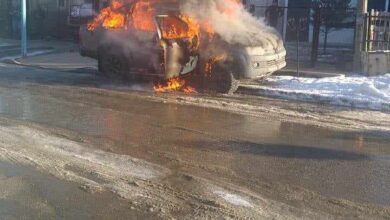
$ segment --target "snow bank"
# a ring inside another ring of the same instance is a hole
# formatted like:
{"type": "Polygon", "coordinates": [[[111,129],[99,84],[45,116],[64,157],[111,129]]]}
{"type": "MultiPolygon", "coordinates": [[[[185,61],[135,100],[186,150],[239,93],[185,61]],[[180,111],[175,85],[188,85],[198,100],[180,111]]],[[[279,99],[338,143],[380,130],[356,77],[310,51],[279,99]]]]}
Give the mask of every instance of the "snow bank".
{"type": "Polygon", "coordinates": [[[330,103],[330,104],[377,110],[390,110],[390,74],[385,74],[385,75],[373,77],[353,76],[347,77],[343,76],[318,79],[308,78],[301,78],[289,76],[276,76],[268,78],[262,86],[260,86],[260,94],[274,97],[278,97],[293,100],[330,103]]]}

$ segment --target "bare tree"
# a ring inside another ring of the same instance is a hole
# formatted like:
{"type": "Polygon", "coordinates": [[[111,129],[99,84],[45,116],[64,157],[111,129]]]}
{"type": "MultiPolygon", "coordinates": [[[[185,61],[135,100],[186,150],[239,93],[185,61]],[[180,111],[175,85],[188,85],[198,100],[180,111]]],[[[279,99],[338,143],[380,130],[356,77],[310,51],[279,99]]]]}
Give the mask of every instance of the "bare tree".
{"type": "Polygon", "coordinates": [[[326,53],[328,44],[328,36],[330,32],[343,28],[348,27],[348,18],[351,18],[350,7],[351,0],[313,0],[314,7],[319,10],[314,13],[316,17],[315,19],[320,19],[320,25],[322,26],[321,31],[324,35],[324,53],[326,53]],[[320,13],[320,17],[319,15],[315,13],[320,13]]]}

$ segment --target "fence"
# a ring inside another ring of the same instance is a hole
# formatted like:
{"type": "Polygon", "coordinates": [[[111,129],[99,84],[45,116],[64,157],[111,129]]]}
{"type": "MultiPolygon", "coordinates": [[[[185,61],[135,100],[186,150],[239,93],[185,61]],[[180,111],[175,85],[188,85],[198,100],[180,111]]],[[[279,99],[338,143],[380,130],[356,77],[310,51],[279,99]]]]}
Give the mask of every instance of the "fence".
{"type": "Polygon", "coordinates": [[[332,64],[338,64],[343,65],[347,62],[352,63],[355,38],[356,16],[356,9],[352,8],[330,8],[298,7],[257,6],[251,9],[251,13],[263,20],[278,30],[283,37],[286,43],[287,53],[287,59],[291,61],[298,61],[304,63],[322,62],[332,64]]]}
{"type": "Polygon", "coordinates": [[[363,47],[365,51],[379,51],[390,50],[390,13],[388,12],[371,11],[371,12],[365,15],[365,38],[363,47]]]}

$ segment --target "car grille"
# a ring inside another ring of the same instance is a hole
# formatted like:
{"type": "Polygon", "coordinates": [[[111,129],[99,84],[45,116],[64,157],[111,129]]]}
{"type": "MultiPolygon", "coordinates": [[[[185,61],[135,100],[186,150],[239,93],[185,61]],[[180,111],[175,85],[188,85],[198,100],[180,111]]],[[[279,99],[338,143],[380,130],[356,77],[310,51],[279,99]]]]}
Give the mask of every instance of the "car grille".
{"type": "Polygon", "coordinates": [[[252,61],[251,69],[259,69],[266,68],[279,65],[286,61],[284,55],[282,58],[266,61],[255,61],[257,60],[252,61]]]}
{"type": "Polygon", "coordinates": [[[285,61],[285,57],[283,57],[277,60],[273,60],[267,61],[267,65],[270,66],[274,66],[284,62],[285,61]]]}

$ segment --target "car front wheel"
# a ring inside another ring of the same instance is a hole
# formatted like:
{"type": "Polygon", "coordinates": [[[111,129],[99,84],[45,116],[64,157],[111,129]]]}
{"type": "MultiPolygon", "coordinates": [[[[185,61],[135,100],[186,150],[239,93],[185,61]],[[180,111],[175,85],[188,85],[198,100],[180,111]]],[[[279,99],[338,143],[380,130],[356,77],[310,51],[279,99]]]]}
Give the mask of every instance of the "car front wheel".
{"type": "Polygon", "coordinates": [[[239,83],[235,76],[235,75],[232,71],[225,67],[218,65],[217,64],[211,74],[207,75],[204,76],[204,80],[205,90],[211,92],[219,93],[224,94],[232,94],[238,89],[239,83]]]}

